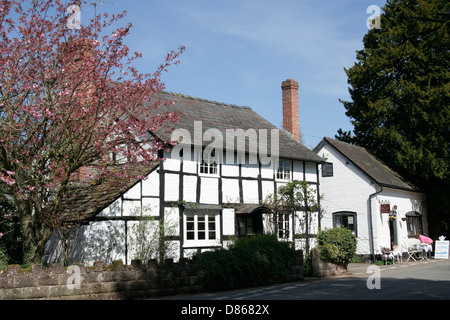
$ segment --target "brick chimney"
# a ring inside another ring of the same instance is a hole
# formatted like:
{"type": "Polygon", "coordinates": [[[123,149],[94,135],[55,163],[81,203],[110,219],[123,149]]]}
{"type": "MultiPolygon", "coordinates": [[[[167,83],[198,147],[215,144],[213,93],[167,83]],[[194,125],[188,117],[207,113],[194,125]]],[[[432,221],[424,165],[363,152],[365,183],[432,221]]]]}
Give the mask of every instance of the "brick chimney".
{"type": "Polygon", "coordinates": [[[292,79],[287,80],[282,82],[282,90],[283,112],[283,127],[286,131],[290,132],[293,137],[296,141],[300,141],[299,123],[298,100],[298,90],[299,86],[297,82],[292,79]]]}

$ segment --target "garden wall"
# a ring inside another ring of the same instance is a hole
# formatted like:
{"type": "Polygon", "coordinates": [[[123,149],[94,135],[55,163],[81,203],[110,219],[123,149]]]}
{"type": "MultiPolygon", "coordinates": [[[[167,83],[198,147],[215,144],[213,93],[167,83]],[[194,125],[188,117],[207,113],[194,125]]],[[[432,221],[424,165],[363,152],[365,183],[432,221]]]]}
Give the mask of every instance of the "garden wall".
{"type": "MultiPolygon", "coordinates": [[[[204,289],[199,269],[188,259],[182,259],[177,263],[173,263],[170,258],[160,265],[155,260],[144,266],[139,260],[134,261],[129,265],[124,265],[122,261],[114,261],[112,265],[105,265],[103,261],[95,262],[92,266],[74,265],[66,268],[61,264],[55,264],[51,267],[44,267],[40,265],[33,265],[28,269],[20,269],[20,265],[9,265],[7,271],[0,273],[0,300],[33,299],[70,299],[74,300],[97,299],[130,299],[144,297],[148,298],[167,295],[196,293],[204,289]]],[[[304,279],[302,252],[298,251],[294,273],[281,281],[295,281],[304,279]]]]}
{"type": "Polygon", "coordinates": [[[199,292],[202,288],[201,279],[198,269],[191,263],[183,260],[178,263],[168,260],[164,264],[150,263],[144,266],[140,261],[133,261],[131,265],[125,265],[119,260],[110,265],[105,265],[102,261],[96,262],[93,266],[87,267],[80,265],[64,267],[59,263],[50,268],[34,265],[29,269],[21,270],[18,265],[8,266],[8,271],[0,274],[0,300],[25,299],[128,299],[140,297],[151,297],[165,295],[199,292]]]}
{"type": "Polygon", "coordinates": [[[326,277],[330,276],[339,275],[346,273],[347,271],[345,268],[338,266],[335,264],[328,262],[322,260],[320,256],[319,249],[315,248],[311,251],[312,257],[312,265],[313,275],[316,277],[326,277]]]}

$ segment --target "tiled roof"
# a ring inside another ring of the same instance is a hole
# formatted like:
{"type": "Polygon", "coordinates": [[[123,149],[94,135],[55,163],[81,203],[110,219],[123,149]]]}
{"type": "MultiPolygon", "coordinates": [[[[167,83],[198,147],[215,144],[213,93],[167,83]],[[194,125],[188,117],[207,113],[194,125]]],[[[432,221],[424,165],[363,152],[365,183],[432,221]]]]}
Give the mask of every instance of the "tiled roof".
{"type": "MultiPolygon", "coordinates": [[[[161,104],[155,111],[156,113],[173,112],[180,114],[180,122],[170,123],[169,127],[162,128],[154,134],[163,140],[171,140],[171,131],[178,128],[187,129],[191,134],[194,141],[194,121],[201,121],[203,131],[213,128],[221,131],[225,139],[225,129],[241,129],[245,131],[253,127],[258,133],[258,129],[268,129],[268,143],[267,150],[270,154],[270,129],[279,129],[250,108],[202,99],[179,94],[164,92],[160,92],[154,95],[149,103],[154,103],[155,99],[164,102],[175,101],[175,104],[161,104]]],[[[141,179],[137,178],[125,181],[120,178],[113,177],[81,188],[73,187],[61,204],[62,208],[60,212],[62,217],[77,217],[81,220],[94,216],[111,204],[141,179]]],[[[290,134],[283,130],[279,130],[279,157],[303,160],[314,162],[324,162],[316,154],[292,138],[290,134]]],[[[153,167],[136,167],[136,176],[146,176],[158,165],[156,161],[153,167]]],[[[208,145],[211,141],[204,141],[204,145],[208,145]]],[[[250,150],[248,144],[245,150],[250,150]]]]}
{"type": "Polygon", "coordinates": [[[326,137],[313,150],[317,152],[326,142],[338,151],[346,158],[361,170],[375,182],[380,185],[404,190],[419,191],[416,187],[407,181],[367,150],[365,148],[326,137]]]}
{"type": "MultiPolygon", "coordinates": [[[[61,208],[58,214],[61,219],[73,221],[76,220],[82,221],[93,217],[116,200],[126,191],[132,187],[144,177],[149,175],[157,166],[160,162],[154,162],[153,166],[145,166],[135,165],[130,172],[132,178],[124,180],[121,176],[111,175],[107,179],[99,180],[95,180],[90,184],[82,186],[74,183],[69,186],[69,191],[61,204],[61,208]]],[[[114,170],[122,170],[121,166],[117,166],[114,170]]]]}
{"type": "MultiPolygon", "coordinates": [[[[324,162],[314,152],[292,138],[289,132],[280,129],[259,115],[249,107],[234,105],[197,98],[179,94],[164,92],[160,92],[154,96],[164,102],[175,101],[175,104],[161,105],[156,112],[175,112],[181,115],[179,122],[170,124],[171,128],[176,129],[180,128],[188,130],[191,135],[191,141],[194,142],[194,121],[201,121],[203,132],[209,129],[219,129],[224,139],[224,150],[226,146],[225,139],[227,129],[241,129],[245,131],[249,129],[255,129],[257,133],[262,129],[267,129],[267,152],[270,154],[271,147],[270,140],[271,129],[279,129],[279,153],[280,157],[315,162],[324,162]]],[[[168,128],[164,128],[155,133],[164,140],[170,140],[171,134],[166,132],[168,128]]],[[[204,146],[210,145],[211,141],[203,141],[204,146]]],[[[251,150],[247,144],[246,151],[251,150]]]]}

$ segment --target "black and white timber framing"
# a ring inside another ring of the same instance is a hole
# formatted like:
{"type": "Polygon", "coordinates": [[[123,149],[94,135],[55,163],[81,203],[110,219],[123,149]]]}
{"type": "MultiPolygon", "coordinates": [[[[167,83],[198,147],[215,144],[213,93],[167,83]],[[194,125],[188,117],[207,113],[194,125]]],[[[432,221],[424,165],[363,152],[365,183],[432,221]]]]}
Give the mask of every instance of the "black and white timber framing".
{"type": "MultiPolygon", "coordinates": [[[[170,226],[164,236],[165,241],[171,244],[167,257],[178,259],[191,257],[197,252],[226,245],[234,238],[268,232],[278,234],[280,238],[294,242],[297,248],[304,247],[303,213],[299,212],[277,220],[271,219],[273,214],[263,206],[267,196],[275,193],[278,187],[290,180],[305,180],[316,192],[317,202],[320,202],[319,177],[319,164],[323,162],[321,158],[292,138],[290,134],[280,129],[279,146],[279,158],[283,163],[287,174],[281,178],[277,173],[279,169],[274,163],[263,164],[259,160],[257,164],[239,163],[235,155],[235,163],[218,163],[216,168],[208,172],[202,172],[201,163],[196,160],[195,153],[197,149],[192,146],[191,159],[181,159],[177,156],[173,156],[171,150],[166,150],[161,154],[164,158],[152,170],[145,179],[136,181],[132,186],[110,201],[108,205],[99,209],[97,214],[80,232],[79,256],[86,264],[99,260],[110,261],[120,259],[129,264],[135,258],[132,238],[136,239],[134,232],[136,225],[145,217],[152,217],[153,222],[170,226]]],[[[224,133],[224,129],[278,129],[248,107],[242,107],[170,93],[159,93],[158,100],[175,100],[176,104],[166,104],[170,111],[181,113],[180,121],[174,124],[174,129],[181,128],[192,131],[193,121],[202,121],[203,129],[216,128],[224,133]]],[[[314,236],[320,226],[319,212],[316,212],[309,230],[314,236]]],[[[171,138],[163,131],[154,134],[165,140],[171,138]]]]}

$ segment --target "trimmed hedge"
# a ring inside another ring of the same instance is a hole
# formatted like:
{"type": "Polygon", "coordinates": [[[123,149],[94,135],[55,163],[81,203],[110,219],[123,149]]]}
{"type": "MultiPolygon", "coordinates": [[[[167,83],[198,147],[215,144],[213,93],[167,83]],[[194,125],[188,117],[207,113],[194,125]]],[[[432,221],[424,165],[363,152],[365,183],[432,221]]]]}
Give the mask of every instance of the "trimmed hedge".
{"type": "Polygon", "coordinates": [[[201,271],[205,287],[218,290],[232,289],[243,287],[267,284],[273,281],[279,280],[293,272],[295,263],[294,261],[295,253],[291,243],[285,242],[281,242],[273,235],[259,235],[249,239],[241,238],[237,240],[227,249],[222,248],[202,253],[197,256],[197,263],[201,271]]]}

